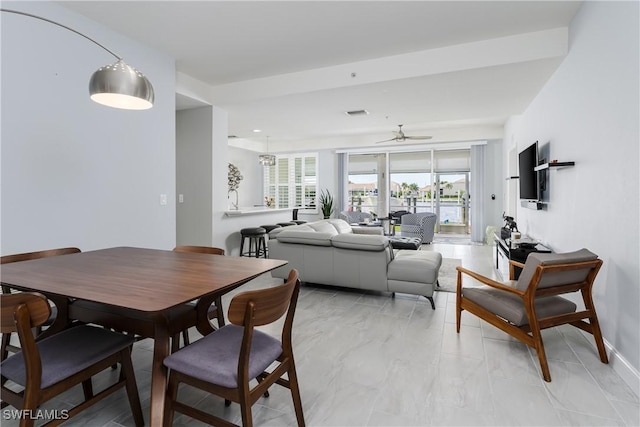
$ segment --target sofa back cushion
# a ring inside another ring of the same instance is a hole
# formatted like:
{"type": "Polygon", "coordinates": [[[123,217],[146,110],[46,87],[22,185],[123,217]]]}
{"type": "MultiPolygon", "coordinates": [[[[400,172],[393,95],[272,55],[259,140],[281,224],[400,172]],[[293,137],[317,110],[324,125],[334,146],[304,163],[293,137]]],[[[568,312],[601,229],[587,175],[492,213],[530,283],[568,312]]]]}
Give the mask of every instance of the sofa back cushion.
{"type": "Polygon", "coordinates": [[[295,230],[284,230],[277,235],[277,241],[284,243],[288,243],[331,247],[331,239],[336,233],[316,232],[312,230],[295,230]]]}
{"type": "Polygon", "coordinates": [[[349,233],[345,233],[343,234],[336,235],[331,238],[331,244],[335,247],[345,249],[371,251],[378,252],[386,249],[389,245],[389,241],[387,237],[376,235],[360,235],[349,233]]]}
{"type": "Polygon", "coordinates": [[[346,234],[353,233],[352,226],[351,228],[350,224],[345,221],[341,219],[330,219],[326,221],[328,222],[327,223],[331,224],[336,230],[338,234],[346,234]]]}
{"type": "Polygon", "coordinates": [[[338,232],[334,226],[329,222],[325,221],[317,221],[319,222],[315,222],[304,224],[306,225],[316,232],[325,233],[333,235],[337,235],[339,233],[338,232]]]}

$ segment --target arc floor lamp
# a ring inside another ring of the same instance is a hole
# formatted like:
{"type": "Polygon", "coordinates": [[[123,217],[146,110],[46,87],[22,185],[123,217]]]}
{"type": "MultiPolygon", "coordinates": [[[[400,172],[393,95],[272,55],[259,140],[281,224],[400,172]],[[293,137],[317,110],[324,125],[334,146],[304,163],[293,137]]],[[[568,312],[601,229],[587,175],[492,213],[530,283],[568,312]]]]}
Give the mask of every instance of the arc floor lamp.
{"type": "Polygon", "coordinates": [[[99,46],[118,59],[115,63],[101,67],[92,75],[89,84],[90,98],[96,102],[110,107],[133,110],[142,110],[152,108],[154,101],[154,90],[152,84],[141,72],[126,64],[122,58],[101,44],[84,34],[67,26],[43,17],[20,11],[0,8],[0,12],[17,14],[37,19],[56,25],[79,35],[99,46]]]}

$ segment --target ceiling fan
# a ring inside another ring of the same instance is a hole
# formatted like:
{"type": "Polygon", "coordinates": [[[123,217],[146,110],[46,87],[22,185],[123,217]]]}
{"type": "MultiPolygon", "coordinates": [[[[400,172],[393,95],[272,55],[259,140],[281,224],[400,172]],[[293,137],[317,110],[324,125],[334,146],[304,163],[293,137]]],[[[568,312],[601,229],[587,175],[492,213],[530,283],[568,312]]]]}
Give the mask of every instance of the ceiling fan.
{"type": "Polygon", "coordinates": [[[405,135],[402,129],[402,124],[398,124],[399,130],[393,132],[396,136],[393,138],[386,140],[376,142],[376,144],[381,143],[393,141],[400,142],[402,142],[406,140],[427,140],[433,138],[430,136],[409,136],[405,135]]]}

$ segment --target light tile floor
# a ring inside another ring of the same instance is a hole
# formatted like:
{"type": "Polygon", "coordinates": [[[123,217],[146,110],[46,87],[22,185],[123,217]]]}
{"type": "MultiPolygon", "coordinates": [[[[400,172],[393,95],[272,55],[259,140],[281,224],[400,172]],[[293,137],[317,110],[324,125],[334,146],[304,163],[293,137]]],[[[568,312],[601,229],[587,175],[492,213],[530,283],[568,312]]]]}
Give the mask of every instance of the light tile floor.
{"type": "MultiPolygon", "coordinates": [[[[544,338],[553,381],[547,384],[541,379],[536,354],[495,328],[464,312],[460,334],[455,332],[455,293],[436,292],[436,310],[432,310],[426,299],[408,295],[365,293],[330,287],[302,286],[294,326],[294,345],[306,422],[312,426],[640,426],[640,405],[638,397],[609,366],[600,363],[593,343],[571,326],[544,331],[544,338]]],[[[129,426],[133,424],[124,392],[118,392],[83,413],[66,424],[72,426],[129,426]]],[[[273,385],[270,398],[261,398],[253,407],[254,424],[258,426],[285,426],[296,425],[289,390],[273,385]]],[[[464,266],[494,278],[492,248],[488,246],[433,244],[422,249],[440,251],[444,257],[461,259],[464,266]]],[[[144,339],[135,345],[133,357],[145,418],[148,412],[152,342],[144,339]]],[[[180,398],[240,424],[238,405],[225,408],[222,400],[194,390],[181,389],[180,398]]],[[[81,398],[81,390],[72,390],[46,408],[60,408],[81,398]]],[[[239,291],[281,282],[266,275],[248,284],[239,291]]],[[[177,414],[175,426],[198,426],[203,424],[177,414]]],[[[13,426],[18,424],[3,418],[2,426],[13,426]]],[[[106,373],[100,380],[117,375],[114,371],[106,373]]],[[[227,306],[232,294],[222,300],[227,306]]]]}

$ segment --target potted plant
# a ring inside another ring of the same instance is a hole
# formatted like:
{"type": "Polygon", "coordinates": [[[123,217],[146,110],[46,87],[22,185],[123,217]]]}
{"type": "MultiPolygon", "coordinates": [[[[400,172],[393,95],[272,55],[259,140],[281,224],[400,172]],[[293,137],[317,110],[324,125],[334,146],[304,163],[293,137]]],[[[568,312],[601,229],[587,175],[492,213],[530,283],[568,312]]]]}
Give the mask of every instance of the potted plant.
{"type": "Polygon", "coordinates": [[[332,195],[326,189],[321,191],[319,198],[319,202],[321,210],[323,214],[324,219],[329,219],[334,211],[334,200],[332,195]]]}

